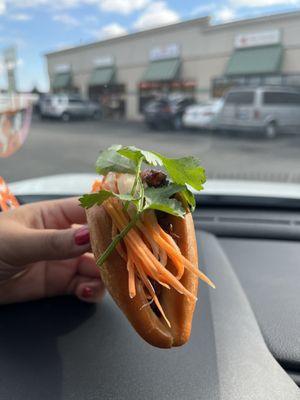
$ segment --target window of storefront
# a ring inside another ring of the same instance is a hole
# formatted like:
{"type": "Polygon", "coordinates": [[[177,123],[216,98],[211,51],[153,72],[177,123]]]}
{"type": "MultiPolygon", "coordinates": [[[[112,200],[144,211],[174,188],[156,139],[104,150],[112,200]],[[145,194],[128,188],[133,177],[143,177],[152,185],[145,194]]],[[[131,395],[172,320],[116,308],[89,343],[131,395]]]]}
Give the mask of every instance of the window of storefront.
{"type": "Polygon", "coordinates": [[[112,83],[107,85],[89,85],[89,97],[92,101],[99,102],[102,108],[103,115],[108,118],[113,117],[124,117],[126,114],[126,101],[125,97],[126,93],[126,86],[123,84],[112,83]]]}
{"type": "Polygon", "coordinates": [[[262,85],[279,86],[281,85],[295,87],[300,89],[300,74],[280,74],[276,75],[249,76],[239,77],[223,77],[217,78],[212,81],[211,92],[211,96],[217,98],[222,97],[226,91],[233,87],[240,86],[257,86],[262,85]]]}
{"type": "Polygon", "coordinates": [[[192,81],[173,81],[171,82],[141,82],[138,89],[139,93],[139,104],[138,108],[140,113],[143,113],[144,108],[149,101],[162,97],[167,96],[174,94],[177,94],[189,97],[194,98],[196,93],[196,82],[192,81]]]}
{"type": "Polygon", "coordinates": [[[117,82],[116,66],[113,57],[109,56],[110,55],[98,58],[94,62],[95,66],[91,73],[89,83],[88,94],[90,99],[96,102],[99,102],[102,108],[103,117],[124,117],[126,112],[125,85],[117,82]]]}
{"type": "Polygon", "coordinates": [[[283,76],[281,75],[277,75],[279,76],[270,76],[262,77],[262,84],[269,85],[282,85],[283,83],[283,76]]]}
{"type": "Polygon", "coordinates": [[[169,45],[157,46],[151,49],[149,53],[149,62],[141,78],[141,81],[138,87],[139,97],[139,103],[138,108],[140,113],[142,113],[145,106],[149,101],[173,94],[174,93],[185,96],[194,97],[196,85],[194,81],[186,80],[181,80],[181,49],[179,45],[175,43],[170,43],[169,45]]]}
{"type": "Polygon", "coordinates": [[[300,87],[300,74],[290,74],[292,75],[287,75],[283,77],[284,84],[291,86],[293,86],[300,87]]]}

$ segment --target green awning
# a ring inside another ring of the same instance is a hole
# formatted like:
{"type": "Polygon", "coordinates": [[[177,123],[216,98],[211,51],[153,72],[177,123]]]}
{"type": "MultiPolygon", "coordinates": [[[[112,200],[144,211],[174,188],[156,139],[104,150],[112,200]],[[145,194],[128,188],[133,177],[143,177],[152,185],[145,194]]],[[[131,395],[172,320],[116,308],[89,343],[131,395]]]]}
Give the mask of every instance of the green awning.
{"type": "Polygon", "coordinates": [[[110,84],[113,79],[115,71],[115,69],[112,65],[108,67],[101,67],[95,68],[92,72],[90,80],[90,85],[92,86],[101,85],[105,85],[110,84]]]}
{"type": "Polygon", "coordinates": [[[151,62],[147,68],[145,72],[143,77],[143,81],[170,81],[176,79],[178,75],[180,66],[180,59],[176,58],[172,58],[174,59],[170,59],[155,61],[151,62]]]}
{"type": "Polygon", "coordinates": [[[71,85],[72,78],[71,73],[69,70],[68,72],[64,72],[58,73],[55,74],[54,79],[52,84],[52,88],[55,89],[60,89],[69,88],[71,85]]]}
{"type": "Polygon", "coordinates": [[[234,52],[229,61],[227,67],[226,71],[226,75],[240,75],[261,74],[276,73],[280,72],[282,60],[283,53],[283,49],[281,45],[272,45],[270,46],[262,46],[253,48],[239,49],[234,52]]]}

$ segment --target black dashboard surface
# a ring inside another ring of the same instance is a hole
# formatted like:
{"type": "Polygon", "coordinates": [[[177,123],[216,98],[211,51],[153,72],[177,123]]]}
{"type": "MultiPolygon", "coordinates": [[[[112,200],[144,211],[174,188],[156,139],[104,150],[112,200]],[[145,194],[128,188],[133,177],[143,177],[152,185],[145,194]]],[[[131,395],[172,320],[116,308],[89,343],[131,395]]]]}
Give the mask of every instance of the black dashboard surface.
{"type": "Polygon", "coordinates": [[[300,243],[295,241],[262,240],[248,239],[238,239],[222,238],[220,242],[238,276],[253,309],[267,344],[273,354],[287,370],[300,371],[300,247],[300,243]]]}
{"type": "Polygon", "coordinates": [[[224,399],[228,400],[253,399],[278,399],[287,400],[300,398],[299,389],[275,360],[265,344],[248,301],[224,252],[217,239],[210,234],[202,233],[198,236],[201,253],[200,260],[204,270],[208,270],[218,288],[214,291],[201,285],[198,305],[195,315],[191,342],[179,349],[161,350],[150,347],[137,336],[108,296],[102,304],[95,306],[84,304],[70,298],[58,298],[18,305],[2,306],[0,318],[0,398],[4,400],[65,399],[69,400],[120,399],[224,399]]]}
{"type": "Polygon", "coordinates": [[[267,400],[289,400],[300,399],[300,390],[284,369],[285,368],[297,382],[300,365],[298,333],[300,320],[297,295],[300,282],[300,267],[297,262],[300,258],[300,247],[297,242],[264,241],[251,239],[219,238],[211,234],[197,230],[201,268],[216,282],[217,290],[212,290],[201,283],[191,339],[186,346],[169,350],[156,349],[143,342],[135,333],[123,315],[107,295],[100,305],[84,304],[72,298],[65,297],[15,305],[2,306],[0,316],[0,400],[108,400],[112,399],[199,400],[239,400],[244,399],[267,400]]]}

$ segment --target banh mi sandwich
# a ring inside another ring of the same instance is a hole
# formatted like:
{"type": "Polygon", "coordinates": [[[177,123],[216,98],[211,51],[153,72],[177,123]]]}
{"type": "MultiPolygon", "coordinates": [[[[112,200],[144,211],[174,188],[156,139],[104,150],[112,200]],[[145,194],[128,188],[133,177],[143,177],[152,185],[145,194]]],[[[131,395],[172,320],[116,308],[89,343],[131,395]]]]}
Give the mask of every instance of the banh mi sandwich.
{"type": "Polygon", "coordinates": [[[113,299],[126,316],[139,335],[153,346],[164,348],[183,345],[189,339],[197,296],[198,282],[199,278],[214,288],[213,284],[198,268],[198,259],[194,225],[191,212],[195,207],[195,199],[191,189],[201,190],[205,181],[205,172],[195,157],[173,159],[165,157],[156,152],[144,151],[134,147],[126,147],[115,145],[101,153],[96,163],[96,170],[102,177],[94,183],[91,193],[83,195],[80,199],[81,205],[86,209],[91,238],[92,249],[100,269],[102,279],[113,299]]]}

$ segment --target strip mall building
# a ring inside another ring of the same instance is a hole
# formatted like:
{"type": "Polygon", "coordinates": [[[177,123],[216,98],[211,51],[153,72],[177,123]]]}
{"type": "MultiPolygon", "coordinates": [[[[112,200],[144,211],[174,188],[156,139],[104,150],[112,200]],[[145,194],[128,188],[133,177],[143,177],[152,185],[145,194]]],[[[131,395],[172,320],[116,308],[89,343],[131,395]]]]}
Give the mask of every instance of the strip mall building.
{"type": "Polygon", "coordinates": [[[99,102],[113,113],[114,108],[121,115],[130,119],[139,119],[145,103],[155,96],[166,93],[178,92],[192,95],[199,100],[221,96],[225,90],[233,85],[274,84],[296,85],[300,87],[300,11],[216,25],[212,25],[208,17],[196,19],[110,39],[53,52],[46,54],[51,91],[55,93],[62,92],[79,92],[84,96],[99,102]]]}

